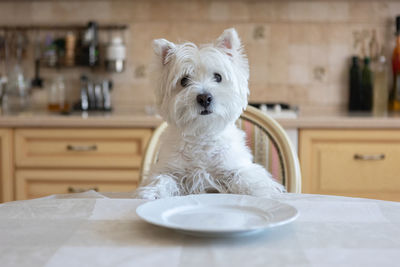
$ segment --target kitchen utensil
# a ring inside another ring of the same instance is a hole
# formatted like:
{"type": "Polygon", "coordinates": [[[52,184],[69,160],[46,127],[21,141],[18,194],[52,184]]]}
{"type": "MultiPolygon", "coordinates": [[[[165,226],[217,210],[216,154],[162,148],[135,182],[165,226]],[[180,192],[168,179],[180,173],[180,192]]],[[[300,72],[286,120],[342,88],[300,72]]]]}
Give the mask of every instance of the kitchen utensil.
{"type": "Polygon", "coordinates": [[[88,80],[87,76],[83,75],[81,77],[81,87],[80,98],[79,110],[86,111],[89,109],[89,103],[87,87],[88,87],[88,80]]]}
{"type": "Polygon", "coordinates": [[[86,75],[81,75],[81,89],[80,98],[79,102],[74,104],[74,110],[85,111],[112,111],[111,103],[111,99],[112,81],[108,79],[105,79],[100,82],[94,81],[89,79],[86,75]]]}
{"type": "Polygon", "coordinates": [[[85,66],[94,67],[98,65],[99,61],[99,53],[98,30],[98,25],[95,21],[90,21],[82,37],[82,41],[80,49],[79,58],[80,65],[85,66]]]}
{"type": "Polygon", "coordinates": [[[95,83],[94,87],[95,103],[95,109],[98,110],[103,110],[103,100],[102,87],[102,83],[95,83]]]}
{"type": "Polygon", "coordinates": [[[104,80],[102,84],[103,103],[103,109],[106,111],[110,111],[112,110],[111,101],[111,94],[112,86],[113,84],[111,80],[104,80]]]}
{"type": "Polygon", "coordinates": [[[36,33],[36,40],[34,46],[34,58],[35,76],[31,83],[32,87],[36,87],[41,88],[43,87],[43,80],[40,76],[40,67],[41,49],[41,45],[40,38],[38,33],[36,33]]]}
{"type": "Polygon", "coordinates": [[[11,58],[9,62],[11,67],[9,70],[7,87],[4,104],[5,110],[10,113],[18,113],[25,110],[29,108],[30,102],[29,96],[30,90],[30,82],[26,78],[21,63],[24,52],[25,47],[27,43],[23,34],[16,33],[18,34],[14,38],[16,47],[13,47],[15,54],[15,58],[11,58]]]}
{"type": "Polygon", "coordinates": [[[87,87],[87,92],[89,104],[89,109],[91,110],[95,110],[96,106],[95,94],[94,89],[94,82],[90,80],[88,80],[87,87]]]}
{"type": "Polygon", "coordinates": [[[114,37],[111,41],[107,46],[106,51],[106,60],[105,62],[107,71],[112,72],[122,72],[125,68],[126,49],[122,39],[121,37],[114,37]]]}
{"type": "Polygon", "coordinates": [[[0,76],[0,116],[2,112],[3,95],[4,97],[6,90],[7,78],[4,76],[0,76]]]}

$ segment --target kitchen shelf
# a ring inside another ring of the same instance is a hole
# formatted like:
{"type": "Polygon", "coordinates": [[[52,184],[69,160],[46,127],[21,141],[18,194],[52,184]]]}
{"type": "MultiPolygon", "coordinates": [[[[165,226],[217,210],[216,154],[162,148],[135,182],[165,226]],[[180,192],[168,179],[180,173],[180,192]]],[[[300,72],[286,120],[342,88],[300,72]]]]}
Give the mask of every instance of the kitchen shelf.
{"type": "MultiPolygon", "coordinates": [[[[0,30],[5,31],[81,31],[86,29],[88,25],[78,24],[72,24],[68,25],[0,25],[0,30]]],[[[129,27],[128,26],[124,24],[99,24],[98,29],[101,30],[107,31],[120,30],[125,30],[129,27]]]]}

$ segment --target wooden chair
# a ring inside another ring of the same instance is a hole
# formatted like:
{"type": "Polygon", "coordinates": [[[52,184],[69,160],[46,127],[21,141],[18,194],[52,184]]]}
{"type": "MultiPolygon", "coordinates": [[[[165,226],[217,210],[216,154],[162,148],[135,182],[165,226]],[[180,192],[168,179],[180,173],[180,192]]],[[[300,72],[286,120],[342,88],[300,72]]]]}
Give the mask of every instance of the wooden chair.
{"type": "MultiPolygon", "coordinates": [[[[283,128],[272,118],[254,107],[248,106],[236,123],[241,128],[246,132],[247,144],[250,148],[253,154],[253,161],[264,166],[275,178],[285,186],[288,192],[301,193],[301,175],[299,161],[295,150],[283,128]]],[[[154,132],[149,142],[143,158],[140,178],[143,179],[145,175],[150,171],[152,164],[156,162],[160,144],[159,139],[167,126],[167,122],[163,122],[154,132]]]]}

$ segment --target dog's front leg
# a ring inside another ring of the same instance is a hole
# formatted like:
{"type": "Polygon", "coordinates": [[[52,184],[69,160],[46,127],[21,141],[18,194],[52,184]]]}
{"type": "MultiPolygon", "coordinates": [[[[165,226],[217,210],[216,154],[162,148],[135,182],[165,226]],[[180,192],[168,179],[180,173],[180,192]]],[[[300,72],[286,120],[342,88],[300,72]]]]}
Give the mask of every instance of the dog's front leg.
{"type": "Polygon", "coordinates": [[[263,197],[264,196],[269,196],[274,193],[285,192],[285,188],[280,184],[273,180],[270,174],[261,166],[257,164],[252,164],[242,168],[233,172],[233,177],[229,186],[231,193],[240,194],[244,194],[263,197]]]}
{"type": "Polygon", "coordinates": [[[162,174],[154,175],[145,180],[134,193],[134,197],[138,198],[147,199],[156,199],[168,197],[173,196],[180,195],[180,191],[178,186],[174,178],[168,175],[162,174]]]}

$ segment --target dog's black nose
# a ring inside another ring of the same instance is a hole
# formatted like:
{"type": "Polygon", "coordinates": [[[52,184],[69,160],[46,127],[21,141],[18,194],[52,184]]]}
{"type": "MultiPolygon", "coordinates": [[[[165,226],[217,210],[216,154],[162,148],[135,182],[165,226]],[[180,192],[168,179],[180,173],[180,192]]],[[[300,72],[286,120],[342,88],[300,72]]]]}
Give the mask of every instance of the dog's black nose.
{"type": "Polygon", "coordinates": [[[201,94],[197,95],[197,101],[202,107],[207,108],[209,106],[213,99],[212,95],[209,93],[204,93],[206,94],[201,94]]]}

